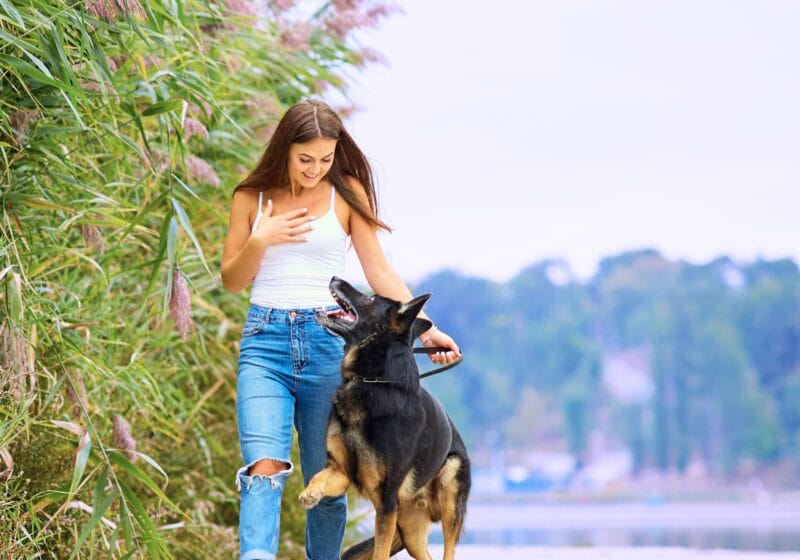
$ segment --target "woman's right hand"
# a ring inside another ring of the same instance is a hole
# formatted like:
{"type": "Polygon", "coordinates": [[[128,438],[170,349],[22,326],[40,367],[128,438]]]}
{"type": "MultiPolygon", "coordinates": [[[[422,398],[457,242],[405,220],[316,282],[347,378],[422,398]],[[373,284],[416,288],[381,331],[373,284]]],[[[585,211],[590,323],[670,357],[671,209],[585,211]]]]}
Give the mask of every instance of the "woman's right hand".
{"type": "Polygon", "coordinates": [[[268,245],[293,242],[305,242],[306,238],[302,235],[314,229],[309,223],[315,220],[316,216],[305,216],[308,208],[303,208],[272,216],[273,206],[271,199],[269,199],[262,210],[262,216],[257,228],[251,236],[263,241],[268,245]]]}

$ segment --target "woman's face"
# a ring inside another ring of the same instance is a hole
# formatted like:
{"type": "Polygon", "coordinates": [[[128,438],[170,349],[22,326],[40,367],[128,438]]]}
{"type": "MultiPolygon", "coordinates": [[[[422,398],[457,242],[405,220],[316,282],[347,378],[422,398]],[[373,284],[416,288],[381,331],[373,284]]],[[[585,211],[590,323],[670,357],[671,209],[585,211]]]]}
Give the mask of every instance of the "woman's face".
{"type": "Polygon", "coordinates": [[[336,140],[320,137],[307,142],[291,144],[289,152],[288,171],[290,181],[294,187],[312,188],[319,184],[320,180],[326,175],[332,165],[336,144],[336,140]]]}

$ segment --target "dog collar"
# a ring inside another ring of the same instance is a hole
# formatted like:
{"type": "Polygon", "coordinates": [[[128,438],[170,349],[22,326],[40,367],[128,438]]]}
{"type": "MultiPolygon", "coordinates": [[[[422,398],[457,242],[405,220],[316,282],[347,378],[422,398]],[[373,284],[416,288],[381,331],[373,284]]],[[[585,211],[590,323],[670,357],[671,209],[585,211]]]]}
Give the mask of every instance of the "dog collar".
{"type": "Polygon", "coordinates": [[[349,377],[349,379],[360,381],[366,383],[394,384],[397,384],[398,382],[390,380],[383,378],[370,378],[359,376],[354,375],[349,377]]]}

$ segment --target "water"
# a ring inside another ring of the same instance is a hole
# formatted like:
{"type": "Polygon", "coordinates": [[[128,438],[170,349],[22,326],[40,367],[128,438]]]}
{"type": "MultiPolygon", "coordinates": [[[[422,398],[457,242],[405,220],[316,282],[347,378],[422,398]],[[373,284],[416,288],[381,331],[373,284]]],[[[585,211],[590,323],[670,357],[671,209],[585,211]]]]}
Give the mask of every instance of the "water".
{"type": "MultiPolygon", "coordinates": [[[[654,529],[557,530],[549,529],[476,530],[471,529],[460,542],[465,545],[474,544],[504,546],[576,546],[613,547],[679,547],[709,549],[756,550],[765,551],[800,551],[800,531],[774,530],[764,532],[745,529],[713,530],[705,529],[654,529]]],[[[442,544],[441,532],[431,534],[430,543],[442,544]]]]}
{"type": "MultiPolygon", "coordinates": [[[[671,547],[773,551],[800,551],[800,504],[706,503],[669,503],[653,505],[645,503],[588,504],[478,504],[470,503],[465,533],[461,542],[466,545],[530,546],[671,547]]],[[[441,530],[437,525],[431,536],[430,543],[442,543],[441,530]]]]}

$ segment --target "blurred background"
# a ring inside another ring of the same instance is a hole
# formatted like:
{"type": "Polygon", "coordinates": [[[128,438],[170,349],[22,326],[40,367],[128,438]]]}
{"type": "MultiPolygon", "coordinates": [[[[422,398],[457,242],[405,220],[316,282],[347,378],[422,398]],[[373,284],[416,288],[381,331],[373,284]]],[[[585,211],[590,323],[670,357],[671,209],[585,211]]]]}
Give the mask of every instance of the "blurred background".
{"type": "Polygon", "coordinates": [[[476,544],[673,546],[763,550],[800,550],[800,399],[800,288],[797,263],[800,126],[798,40],[792,29],[800,20],[800,8],[794,2],[495,2],[408,2],[401,3],[404,11],[367,36],[388,63],[367,68],[356,81],[352,98],[365,109],[352,117],[352,131],[376,161],[387,219],[397,230],[383,241],[397,269],[417,282],[417,291],[434,293],[425,310],[464,348],[466,360],[459,368],[425,383],[444,402],[471,444],[475,483],[467,542],[476,544]]]}
{"type": "MultiPolygon", "coordinates": [[[[241,461],[235,443],[235,375],[240,332],[249,294],[225,292],[218,275],[232,189],[256,162],[282,111],[299,99],[316,95],[333,104],[376,169],[382,215],[395,231],[380,238],[391,261],[416,293],[434,293],[425,309],[465,352],[463,365],[423,382],[445,405],[464,436],[473,460],[473,490],[460,558],[553,558],[701,556],[721,548],[734,558],[800,557],[800,284],[797,209],[800,205],[800,70],[797,59],[800,6],[794,2],[536,2],[312,1],[0,0],[0,202],[0,558],[216,558],[236,556],[238,500],[232,478],[241,461]]],[[[293,476],[285,493],[281,558],[303,558],[304,514],[295,503],[302,479],[293,476]]],[[[370,507],[352,495],[348,543],[370,532],[370,507]]],[[[366,288],[354,251],[350,251],[346,277],[366,288]]],[[[437,528],[431,538],[435,555],[442,537],[437,528]]]]}

